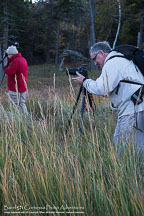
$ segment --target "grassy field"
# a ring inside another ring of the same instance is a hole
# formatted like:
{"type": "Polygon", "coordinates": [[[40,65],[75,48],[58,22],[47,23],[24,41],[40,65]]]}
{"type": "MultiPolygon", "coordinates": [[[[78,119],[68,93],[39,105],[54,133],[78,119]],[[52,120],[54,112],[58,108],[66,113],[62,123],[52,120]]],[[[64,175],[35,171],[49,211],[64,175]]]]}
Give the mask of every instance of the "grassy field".
{"type": "MultiPolygon", "coordinates": [[[[30,117],[26,118],[19,113],[12,104],[8,103],[6,84],[6,79],[1,90],[1,121],[0,125],[1,129],[0,134],[0,197],[1,215],[67,215],[110,216],[140,216],[144,215],[144,186],[142,182],[142,162],[139,162],[133,147],[129,144],[129,147],[124,149],[121,156],[116,154],[113,142],[113,136],[116,119],[109,109],[109,100],[102,97],[93,96],[94,101],[96,105],[96,109],[95,113],[85,111],[82,125],[83,133],[79,131],[81,117],[80,116],[81,101],[79,102],[71,123],[69,128],[68,123],[79,89],[64,73],[54,72],[54,68],[44,65],[29,67],[28,80],[28,94],[27,105],[30,117]]],[[[90,77],[94,76],[91,72],[90,77]]]]}

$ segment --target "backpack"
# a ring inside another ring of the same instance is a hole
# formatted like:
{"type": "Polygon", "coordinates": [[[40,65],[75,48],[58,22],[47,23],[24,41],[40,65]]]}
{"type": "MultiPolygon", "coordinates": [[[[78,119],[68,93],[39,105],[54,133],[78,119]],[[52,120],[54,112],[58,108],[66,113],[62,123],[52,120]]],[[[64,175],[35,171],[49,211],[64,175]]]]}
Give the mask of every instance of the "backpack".
{"type": "MultiPolygon", "coordinates": [[[[111,50],[110,52],[115,51],[119,52],[123,54],[123,56],[121,55],[116,55],[112,56],[108,59],[107,60],[105,63],[111,59],[115,58],[116,57],[125,58],[129,60],[132,60],[134,63],[139,69],[143,75],[144,77],[144,50],[143,50],[131,45],[121,45],[111,50]]],[[[131,84],[144,85],[144,84],[136,82],[125,80],[121,80],[120,82],[130,83],[131,84]]],[[[137,68],[136,69],[137,71],[137,68]]]]}
{"type": "MultiPolygon", "coordinates": [[[[127,60],[132,60],[134,63],[139,69],[143,75],[144,77],[144,50],[143,50],[131,45],[121,45],[110,51],[115,51],[119,52],[123,54],[123,56],[121,55],[115,55],[110,57],[105,63],[111,59],[115,57],[119,57],[129,59],[127,60]]],[[[142,102],[143,102],[144,90],[144,84],[132,81],[126,80],[122,80],[119,82],[123,82],[131,84],[139,85],[142,87],[136,91],[131,97],[132,102],[133,100],[134,105],[139,104],[142,102]]],[[[118,93],[119,85],[118,85],[116,93],[118,93]]],[[[136,69],[137,71],[137,68],[136,69]]]]}
{"type": "Polygon", "coordinates": [[[121,45],[117,47],[112,50],[112,51],[116,51],[122,53],[123,55],[124,56],[119,55],[111,56],[106,62],[115,57],[120,57],[125,58],[129,60],[132,60],[134,63],[139,69],[144,76],[144,50],[143,50],[131,45],[121,45]]]}

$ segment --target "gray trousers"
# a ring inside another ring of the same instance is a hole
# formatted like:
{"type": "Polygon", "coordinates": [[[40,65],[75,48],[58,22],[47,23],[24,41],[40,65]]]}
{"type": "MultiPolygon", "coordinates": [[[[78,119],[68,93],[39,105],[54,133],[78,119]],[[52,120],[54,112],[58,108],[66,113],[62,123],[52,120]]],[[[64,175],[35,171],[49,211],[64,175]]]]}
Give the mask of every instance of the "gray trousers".
{"type": "Polygon", "coordinates": [[[132,143],[136,148],[136,150],[140,152],[144,151],[144,111],[141,111],[136,114],[123,116],[118,119],[117,124],[114,135],[114,142],[117,150],[121,149],[121,147],[127,145],[128,143],[132,143]]]}
{"type": "Polygon", "coordinates": [[[21,92],[8,91],[8,94],[19,110],[23,111],[25,115],[29,115],[28,114],[27,108],[25,103],[26,101],[26,92],[21,93],[21,92]]]}

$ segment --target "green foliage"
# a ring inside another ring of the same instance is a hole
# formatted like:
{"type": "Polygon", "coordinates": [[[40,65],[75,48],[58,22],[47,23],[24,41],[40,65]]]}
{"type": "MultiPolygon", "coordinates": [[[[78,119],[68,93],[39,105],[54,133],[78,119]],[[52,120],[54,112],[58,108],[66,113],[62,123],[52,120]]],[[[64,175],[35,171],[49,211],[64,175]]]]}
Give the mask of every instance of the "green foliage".
{"type": "Polygon", "coordinates": [[[136,39],[135,35],[131,34],[130,35],[131,29],[131,25],[129,21],[130,20],[128,20],[124,22],[121,29],[120,35],[120,39],[124,45],[124,43],[127,44],[133,44],[133,41],[137,40],[136,39]],[[129,34],[129,38],[128,36],[129,34]]]}
{"type": "Polygon", "coordinates": [[[120,42],[120,43],[127,44],[129,43],[130,44],[137,46],[137,41],[138,33],[140,30],[140,22],[141,18],[140,17],[142,14],[143,7],[144,1],[134,0],[128,0],[127,2],[126,0],[125,8],[123,8],[122,19],[122,25],[120,33],[120,38],[119,36],[120,42]]]}
{"type": "Polygon", "coordinates": [[[1,8],[1,16],[0,14],[1,22],[1,30],[0,34],[2,45],[4,40],[3,35],[4,26],[7,22],[8,26],[8,31],[9,37],[8,44],[12,44],[14,42],[12,41],[11,40],[11,35],[12,35],[16,36],[20,44],[21,43],[23,42],[22,37],[28,22],[29,8],[30,3],[26,2],[23,1],[25,0],[19,0],[13,1],[15,0],[8,1],[10,0],[5,1],[5,10],[7,11],[5,15],[4,10],[4,1],[2,0],[0,4],[1,8]],[[4,16],[6,16],[5,20],[4,17],[4,16]]]}
{"type": "MultiPolygon", "coordinates": [[[[90,44],[90,19],[89,0],[65,0],[43,1],[38,1],[32,5],[31,1],[17,0],[6,1],[2,0],[0,4],[0,19],[1,25],[0,40],[3,46],[4,40],[3,35],[4,29],[4,25],[8,20],[8,29],[9,39],[8,44],[12,43],[10,36],[12,35],[16,36],[18,41],[20,44],[20,50],[24,56],[28,61],[29,64],[36,64],[45,63],[49,64],[55,62],[55,57],[62,53],[64,49],[69,49],[81,52],[84,56],[88,56],[88,52],[90,44]],[[7,18],[5,16],[3,8],[4,2],[7,2],[7,18]]],[[[112,46],[116,34],[118,22],[118,5],[116,0],[95,0],[93,6],[96,41],[104,40],[108,40],[112,46]]],[[[122,14],[120,34],[118,38],[117,45],[129,43],[137,46],[137,37],[140,27],[141,17],[143,13],[143,0],[120,0],[122,12],[122,14]]],[[[67,58],[66,61],[71,61],[75,62],[77,58],[67,58]]]]}

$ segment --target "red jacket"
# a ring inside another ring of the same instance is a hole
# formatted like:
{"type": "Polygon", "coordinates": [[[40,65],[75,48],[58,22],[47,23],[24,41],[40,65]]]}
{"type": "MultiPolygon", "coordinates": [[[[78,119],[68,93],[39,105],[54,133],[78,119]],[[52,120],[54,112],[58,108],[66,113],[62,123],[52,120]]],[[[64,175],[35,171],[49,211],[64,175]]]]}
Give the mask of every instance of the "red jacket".
{"type": "Polygon", "coordinates": [[[9,65],[6,67],[4,67],[4,70],[7,75],[7,82],[8,90],[12,91],[25,92],[27,89],[27,63],[26,59],[21,56],[21,53],[20,53],[13,55],[9,60],[8,58],[9,65]]]}

